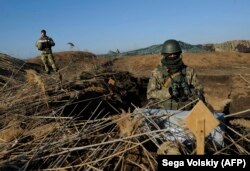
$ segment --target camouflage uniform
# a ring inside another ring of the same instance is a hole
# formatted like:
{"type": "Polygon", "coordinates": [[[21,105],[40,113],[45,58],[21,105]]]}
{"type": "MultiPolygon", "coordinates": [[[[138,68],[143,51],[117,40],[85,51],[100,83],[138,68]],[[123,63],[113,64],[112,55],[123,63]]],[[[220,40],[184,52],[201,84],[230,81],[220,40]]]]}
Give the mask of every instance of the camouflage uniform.
{"type": "MultiPolygon", "coordinates": [[[[155,107],[158,107],[168,109],[176,110],[184,106],[190,102],[198,98],[203,98],[203,89],[198,80],[193,68],[187,67],[189,66],[184,66],[183,69],[175,73],[171,74],[168,72],[168,68],[161,63],[157,66],[157,67],[152,73],[152,75],[149,81],[147,89],[147,99],[155,101],[160,103],[155,107]],[[179,87],[177,88],[180,92],[178,96],[173,98],[173,90],[175,86],[179,87]],[[185,92],[185,88],[186,90],[186,95],[185,92]],[[174,85],[177,84],[179,85],[174,85]]],[[[184,108],[188,111],[191,107],[191,105],[190,107],[184,108]]]]}
{"type": "Polygon", "coordinates": [[[54,46],[55,46],[55,44],[52,38],[49,37],[45,35],[45,36],[40,37],[38,41],[36,42],[36,46],[41,52],[41,59],[44,65],[45,69],[45,70],[48,74],[50,71],[49,64],[56,73],[57,69],[57,68],[54,61],[54,57],[53,56],[51,47],[54,46]]]}

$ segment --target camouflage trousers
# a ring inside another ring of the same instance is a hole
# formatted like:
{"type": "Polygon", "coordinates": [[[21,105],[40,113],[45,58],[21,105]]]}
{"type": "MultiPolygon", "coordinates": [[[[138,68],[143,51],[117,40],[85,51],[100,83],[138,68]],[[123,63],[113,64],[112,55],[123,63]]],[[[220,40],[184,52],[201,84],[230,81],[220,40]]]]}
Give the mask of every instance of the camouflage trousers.
{"type": "Polygon", "coordinates": [[[46,72],[50,72],[50,67],[52,67],[53,71],[57,72],[55,71],[57,71],[57,67],[56,67],[54,59],[53,54],[41,54],[41,59],[44,65],[45,70],[46,72]]]}

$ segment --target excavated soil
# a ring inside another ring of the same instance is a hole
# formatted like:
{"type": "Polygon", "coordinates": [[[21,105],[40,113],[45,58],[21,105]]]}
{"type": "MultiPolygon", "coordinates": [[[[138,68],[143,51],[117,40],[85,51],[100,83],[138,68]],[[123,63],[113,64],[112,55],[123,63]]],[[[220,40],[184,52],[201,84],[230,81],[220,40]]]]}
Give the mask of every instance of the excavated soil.
{"type": "MultiPolygon", "coordinates": [[[[4,72],[0,73],[1,78],[0,121],[0,168],[7,170],[38,170],[42,169],[67,170],[77,169],[82,170],[88,169],[99,170],[156,170],[157,145],[153,137],[157,134],[148,133],[142,121],[148,116],[142,114],[134,117],[132,111],[136,108],[142,108],[147,106],[146,93],[147,84],[152,70],[156,67],[160,60],[160,55],[151,55],[109,58],[97,57],[91,53],[81,52],[63,52],[55,55],[56,62],[60,69],[58,73],[45,74],[41,67],[39,58],[32,59],[28,62],[13,59],[5,55],[0,57],[4,72]]],[[[224,112],[226,115],[247,110],[236,118],[230,118],[225,122],[229,126],[226,135],[226,145],[224,149],[208,143],[206,149],[207,154],[249,154],[249,129],[248,125],[250,93],[250,54],[218,52],[209,53],[183,54],[183,61],[196,70],[201,83],[204,87],[206,100],[215,112],[224,112]]],[[[158,152],[162,154],[170,151],[177,154],[193,154],[194,147],[181,146],[175,143],[172,149],[166,149],[164,145],[158,152]]]]}

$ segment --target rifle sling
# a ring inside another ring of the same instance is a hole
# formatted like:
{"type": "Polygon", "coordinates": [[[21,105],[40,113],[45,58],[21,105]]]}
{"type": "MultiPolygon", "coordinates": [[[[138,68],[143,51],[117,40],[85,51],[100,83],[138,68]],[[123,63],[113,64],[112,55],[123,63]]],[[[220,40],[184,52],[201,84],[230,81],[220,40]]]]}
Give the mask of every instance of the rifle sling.
{"type": "Polygon", "coordinates": [[[173,79],[177,76],[181,74],[181,72],[176,72],[178,73],[175,73],[171,75],[169,75],[169,77],[165,80],[164,81],[163,85],[166,89],[168,87],[172,80],[173,79]]]}

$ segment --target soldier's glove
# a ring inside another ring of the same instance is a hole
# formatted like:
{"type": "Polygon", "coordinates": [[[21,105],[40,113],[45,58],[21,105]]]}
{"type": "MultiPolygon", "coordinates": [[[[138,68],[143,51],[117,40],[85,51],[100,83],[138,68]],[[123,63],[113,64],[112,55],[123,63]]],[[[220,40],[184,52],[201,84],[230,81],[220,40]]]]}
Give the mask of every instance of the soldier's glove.
{"type": "Polygon", "coordinates": [[[174,84],[173,82],[171,89],[172,87],[171,92],[170,94],[172,95],[170,96],[177,97],[179,96],[178,85],[178,84],[174,82],[174,84]]]}
{"type": "Polygon", "coordinates": [[[171,99],[175,100],[176,102],[180,101],[178,100],[179,94],[177,87],[178,89],[178,87],[174,85],[175,86],[170,87],[169,90],[168,89],[170,96],[171,94],[171,99]]]}

